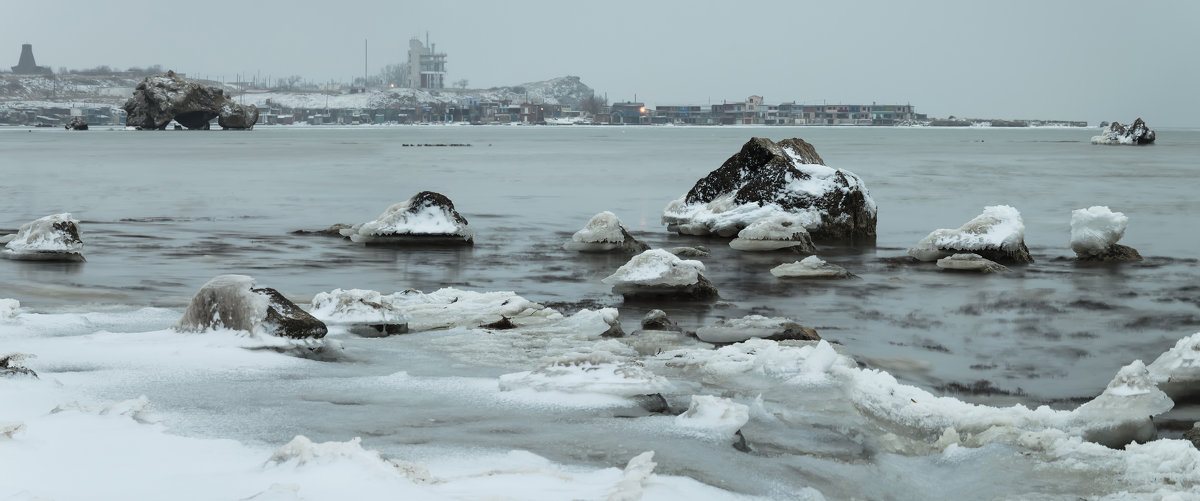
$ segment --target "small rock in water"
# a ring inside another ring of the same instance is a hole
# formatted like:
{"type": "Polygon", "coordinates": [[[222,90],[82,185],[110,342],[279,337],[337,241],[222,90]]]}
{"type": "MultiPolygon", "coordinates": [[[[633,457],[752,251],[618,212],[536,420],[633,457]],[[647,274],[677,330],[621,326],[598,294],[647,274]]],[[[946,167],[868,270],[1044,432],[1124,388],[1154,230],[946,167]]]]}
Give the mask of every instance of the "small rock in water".
{"type": "Polygon", "coordinates": [[[959,253],[938,260],[936,263],[938,267],[946,270],[967,271],[973,271],[983,273],[994,273],[1006,271],[1009,268],[982,257],[977,254],[969,253],[959,253]]]}
{"type": "Polygon", "coordinates": [[[798,217],[786,215],[779,215],[760,218],[739,232],[737,237],[729,243],[730,247],[736,250],[747,251],[770,251],[785,250],[803,254],[814,254],[816,250],[811,238],[803,223],[798,217]]]}
{"type": "Polygon", "coordinates": [[[671,320],[663,310],[655,309],[648,312],[642,320],[641,325],[642,329],[647,330],[670,331],[681,331],[682,329],[671,320]]]}
{"type": "Polygon", "coordinates": [[[474,234],[466,219],[456,211],[453,202],[442,194],[429,191],[422,191],[406,201],[392,205],[375,220],[357,224],[339,231],[341,235],[349,237],[352,241],[370,245],[472,245],[474,234]]]}
{"type": "Polygon", "coordinates": [[[1114,262],[1142,261],[1142,256],[1134,249],[1117,243],[1123,236],[1128,224],[1128,218],[1123,213],[1115,212],[1104,206],[1095,206],[1085,209],[1077,209],[1072,212],[1071,227],[1071,248],[1076,253],[1078,261],[1114,262]]]}
{"type": "Polygon", "coordinates": [[[1143,145],[1152,144],[1155,140],[1156,135],[1154,130],[1150,129],[1139,116],[1131,125],[1127,127],[1115,121],[1111,123],[1105,131],[1100,135],[1091,138],[1092,144],[1120,145],[1143,145]]]}
{"type": "Polygon", "coordinates": [[[934,261],[958,253],[972,253],[996,262],[1022,264],[1034,262],[1024,242],[1025,227],[1019,212],[1015,208],[1008,206],[987,206],[982,213],[957,229],[939,229],[932,232],[918,243],[917,246],[908,250],[909,255],[922,261],[934,261]]]}
{"type": "Polygon", "coordinates": [[[566,250],[582,252],[615,252],[638,253],[649,249],[648,245],[634,238],[622,224],[617,216],[611,212],[605,211],[594,215],[588,222],[585,227],[574,234],[571,241],[564,244],[566,250]]]}
{"type": "Polygon", "coordinates": [[[777,341],[791,340],[808,341],[819,341],[821,338],[815,329],[801,325],[793,320],[781,317],[767,317],[759,315],[750,315],[742,318],[729,320],[723,319],[710,326],[702,327],[696,331],[696,337],[703,341],[719,345],[736,343],[755,338],[759,338],[777,341]]]}
{"type": "Polygon", "coordinates": [[[782,264],[772,269],[771,274],[777,277],[784,278],[842,279],[853,278],[857,277],[844,268],[827,262],[814,255],[797,262],[782,264]]]}
{"type": "Polygon", "coordinates": [[[613,274],[602,281],[612,286],[614,293],[621,294],[627,298],[642,297],[670,297],[684,299],[704,299],[717,297],[717,288],[700,273],[705,269],[703,264],[698,261],[681,259],[663,249],[651,249],[635,256],[613,274]]]}

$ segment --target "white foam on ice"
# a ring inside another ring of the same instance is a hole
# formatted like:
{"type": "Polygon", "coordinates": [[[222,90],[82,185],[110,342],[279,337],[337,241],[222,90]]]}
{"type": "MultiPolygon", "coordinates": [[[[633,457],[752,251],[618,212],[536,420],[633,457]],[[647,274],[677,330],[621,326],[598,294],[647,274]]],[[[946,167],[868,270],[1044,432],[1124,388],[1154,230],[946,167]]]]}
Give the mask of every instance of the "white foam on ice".
{"type": "Polygon", "coordinates": [[[958,251],[971,251],[995,249],[1011,252],[1017,251],[1024,240],[1025,227],[1019,212],[1010,205],[986,206],[983,213],[969,221],[957,229],[940,229],[933,231],[908,252],[911,256],[924,261],[933,261],[953,254],[942,249],[952,249],[958,251]]]}
{"type": "Polygon", "coordinates": [[[1102,254],[1122,238],[1128,224],[1128,217],[1119,212],[1114,212],[1105,206],[1093,206],[1086,209],[1079,209],[1072,211],[1071,224],[1071,238],[1070,243],[1072,250],[1081,256],[1089,256],[1102,254]]]}
{"type": "Polygon", "coordinates": [[[635,256],[602,281],[608,285],[631,284],[647,286],[663,285],[668,286],[685,286],[697,283],[701,272],[706,270],[702,262],[694,260],[684,260],[663,249],[650,249],[635,256]]]}

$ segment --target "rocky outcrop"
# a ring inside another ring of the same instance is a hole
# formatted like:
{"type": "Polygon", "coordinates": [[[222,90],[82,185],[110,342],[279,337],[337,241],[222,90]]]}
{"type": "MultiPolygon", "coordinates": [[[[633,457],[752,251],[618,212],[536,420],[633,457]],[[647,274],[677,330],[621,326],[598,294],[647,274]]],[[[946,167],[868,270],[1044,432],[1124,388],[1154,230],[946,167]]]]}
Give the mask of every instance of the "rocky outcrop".
{"type": "Polygon", "coordinates": [[[985,206],[983,213],[969,221],[957,229],[937,229],[918,242],[917,246],[908,250],[909,255],[921,261],[933,261],[959,253],[971,253],[998,263],[1021,264],[1032,263],[1033,260],[1024,241],[1024,224],[1019,212],[1014,207],[1002,206],[985,206]]]}
{"type": "Polygon", "coordinates": [[[1155,131],[1149,128],[1139,116],[1132,124],[1127,127],[1115,121],[1110,124],[1107,129],[1103,131],[1101,135],[1095,136],[1091,139],[1092,144],[1127,145],[1143,145],[1152,144],[1155,140],[1155,131]]]}
{"type": "Polygon", "coordinates": [[[237,104],[220,88],[187,81],[169,70],[166,74],[151,75],[138,84],[133,95],[123,106],[127,114],[126,125],[143,130],[163,130],[173,120],[190,129],[208,130],[211,119],[217,118],[219,125],[227,129],[250,129],[258,120],[258,112],[255,106],[237,104]]]}
{"type": "Polygon", "coordinates": [[[88,130],[88,125],[86,121],[83,117],[77,116],[72,116],[64,126],[68,130],[88,130]]]}
{"type": "Polygon", "coordinates": [[[799,219],[814,239],[873,239],[876,233],[877,208],[864,183],[858,176],[848,171],[826,167],[812,145],[798,138],[785,139],[777,143],[765,138],[753,138],[720,167],[698,181],[685,196],[669,204],[664,210],[662,219],[669,229],[683,234],[733,236],[756,220],[766,216],[791,215],[799,219]]]}
{"type": "Polygon", "coordinates": [[[80,237],[79,223],[69,212],[43,217],[21,226],[17,234],[0,237],[0,242],[5,242],[5,248],[0,253],[0,257],[17,260],[46,261],[81,262],[85,260],[82,254],[83,243],[80,237]]]}
{"type": "Polygon", "coordinates": [[[1086,209],[1080,209],[1072,211],[1071,228],[1071,248],[1076,253],[1078,261],[1102,262],[1118,262],[1141,261],[1142,257],[1137,250],[1117,243],[1123,236],[1128,224],[1128,218],[1123,213],[1115,212],[1104,206],[1094,206],[1086,209]]]}
{"type": "Polygon", "coordinates": [[[245,331],[253,335],[267,335],[300,339],[321,339],[327,332],[327,326],[272,288],[257,288],[253,278],[243,275],[220,275],[209,281],[195,294],[175,328],[182,332],[202,332],[212,329],[227,329],[245,331]]]}
{"type": "Polygon", "coordinates": [[[468,221],[456,211],[453,202],[444,195],[430,191],[422,191],[406,201],[392,205],[374,221],[356,224],[348,228],[340,230],[340,234],[356,242],[372,245],[401,245],[458,244],[472,245],[474,232],[468,225],[468,221]]]}
{"type": "Polygon", "coordinates": [[[667,251],[660,249],[651,249],[635,256],[613,274],[602,281],[612,286],[613,292],[631,298],[669,297],[687,299],[703,299],[717,297],[717,290],[713,284],[700,273],[705,269],[701,262],[693,260],[683,260],[667,251]]]}
{"type": "Polygon", "coordinates": [[[649,249],[648,245],[634,238],[622,224],[618,217],[610,211],[604,211],[593,216],[588,222],[584,228],[573,234],[571,241],[564,244],[564,249],[573,251],[598,253],[603,252],[614,252],[639,253],[649,249]]]}

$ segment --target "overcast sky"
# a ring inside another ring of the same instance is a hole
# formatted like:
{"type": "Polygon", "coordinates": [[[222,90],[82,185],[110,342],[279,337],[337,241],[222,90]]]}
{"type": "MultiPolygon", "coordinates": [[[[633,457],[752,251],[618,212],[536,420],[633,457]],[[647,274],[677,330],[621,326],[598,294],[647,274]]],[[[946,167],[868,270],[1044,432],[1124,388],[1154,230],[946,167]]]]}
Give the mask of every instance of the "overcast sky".
{"type": "Polygon", "coordinates": [[[297,74],[314,81],[349,80],[364,73],[364,39],[369,45],[368,71],[405,61],[409,38],[428,36],[447,57],[448,82],[466,78],[472,87],[502,86],[574,74],[612,101],[641,100],[650,105],[715,103],[759,94],[769,103],[912,103],[920,112],[939,117],[1022,118],[1128,122],[1141,115],[1152,127],[1200,126],[1200,28],[1200,1],[970,1],[692,1],[570,1],[212,0],[187,1],[141,0],[10,0],[0,13],[0,65],[16,65],[22,43],[32,43],[38,65],[76,69],[105,65],[120,68],[158,64],[194,76],[234,78],[238,73],[277,78],[297,74]]]}

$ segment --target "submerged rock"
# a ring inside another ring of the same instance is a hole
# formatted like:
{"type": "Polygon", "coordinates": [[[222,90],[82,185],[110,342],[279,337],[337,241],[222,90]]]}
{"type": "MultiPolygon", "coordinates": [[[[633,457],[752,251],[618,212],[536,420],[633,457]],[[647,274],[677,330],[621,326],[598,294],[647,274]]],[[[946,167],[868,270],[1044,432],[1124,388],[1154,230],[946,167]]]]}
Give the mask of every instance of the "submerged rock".
{"type": "Polygon", "coordinates": [[[17,233],[9,237],[4,249],[0,256],[16,260],[27,260],[81,262],[85,260],[82,254],[83,243],[80,237],[79,222],[68,212],[40,218],[21,226],[17,233]]]}
{"type": "Polygon", "coordinates": [[[68,130],[88,130],[88,125],[86,121],[83,117],[79,116],[72,116],[64,126],[68,130]]]}
{"type": "Polygon", "coordinates": [[[733,236],[754,221],[767,216],[792,215],[817,239],[873,239],[876,233],[877,208],[864,183],[858,176],[848,171],[826,167],[812,145],[798,138],[786,139],[776,143],[766,138],[753,138],[720,167],[698,181],[685,196],[670,203],[664,210],[662,218],[668,229],[683,234],[733,236]]]}
{"type": "Polygon", "coordinates": [[[948,270],[965,271],[971,271],[983,273],[994,273],[1006,271],[1008,268],[978,255],[973,253],[959,253],[937,260],[936,264],[940,268],[948,270]]]}
{"type": "Polygon", "coordinates": [[[588,222],[585,227],[574,234],[571,241],[564,244],[566,250],[582,252],[615,252],[638,253],[649,249],[648,245],[634,238],[622,224],[618,217],[610,211],[604,211],[593,216],[588,222]]]}
{"type": "Polygon", "coordinates": [[[466,245],[473,245],[474,230],[469,227],[466,219],[456,211],[453,202],[442,194],[430,191],[422,191],[406,201],[389,206],[376,220],[358,224],[339,230],[340,234],[349,238],[353,241],[370,245],[421,245],[425,244],[466,245]]]}
{"type": "Polygon", "coordinates": [[[273,288],[256,288],[255,280],[247,275],[219,275],[204,285],[191,300],[183,316],[174,327],[181,332],[200,332],[221,328],[246,331],[253,335],[268,335],[300,339],[308,338],[317,339],[324,337],[327,332],[325,324],[303,310],[273,288]]]}
{"type": "Polygon", "coordinates": [[[1012,206],[986,206],[983,213],[957,229],[937,229],[918,242],[917,246],[908,250],[910,256],[923,261],[933,261],[959,253],[972,253],[996,262],[1022,264],[1034,262],[1024,242],[1024,224],[1019,212],[1012,206]]]}
{"type": "Polygon", "coordinates": [[[1076,253],[1078,261],[1116,262],[1141,261],[1142,257],[1135,249],[1116,243],[1122,238],[1128,223],[1128,218],[1123,213],[1115,212],[1104,206],[1095,206],[1085,209],[1077,209],[1072,212],[1071,227],[1071,248],[1076,253]]]}
{"type": "Polygon", "coordinates": [[[126,125],[145,130],[164,130],[172,120],[189,129],[207,130],[212,119],[217,117],[219,125],[227,129],[247,129],[252,127],[258,119],[258,112],[256,107],[236,103],[220,88],[187,81],[171,71],[147,77],[136,87],[132,97],[122,107],[127,113],[126,125]]]}
{"type": "Polygon", "coordinates": [[[711,254],[709,249],[705,246],[695,246],[693,247],[676,247],[665,249],[678,257],[709,257],[711,254]]]}
{"type": "Polygon", "coordinates": [[[407,333],[408,329],[409,316],[392,304],[389,298],[376,291],[357,289],[344,290],[336,289],[329,292],[318,293],[312,300],[311,314],[325,323],[346,326],[348,331],[366,337],[379,337],[407,333]]]}
{"type": "Polygon", "coordinates": [[[705,268],[701,262],[693,260],[683,260],[663,249],[651,249],[635,256],[613,274],[603,279],[604,283],[611,285],[614,293],[621,294],[627,298],[636,297],[671,297],[693,299],[701,299],[717,297],[717,289],[701,273],[705,268]]]}
{"type": "Polygon", "coordinates": [[[809,341],[817,341],[821,339],[818,333],[812,328],[803,326],[791,319],[780,317],[767,317],[759,315],[751,315],[740,318],[728,320],[723,319],[710,326],[702,327],[695,332],[700,340],[718,345],[742,342],[754,338],[758,338],[776,341],[792,340],[809,341]]]}
{"type": "Polygon", "coordinates": [[[791,263],[782,264],[771,269],[771,274],[777,277],[784,278],[840,279],[856,278],[855,276],[843,267],[828,263],[814,255],[809,256],[802,260],[791,263]]]}
{"type": "Polygon", "coordinates": [[[739,232],[737,237],[729,243],[731,248],[742,251],[767,251],[786,250],[804,254],[811,254],[817,252],[809,234],[800,219],[790,215],[767,216],[755,221],[739,232]]]}
{"type": "Polygon", "coordinates": [[[1120,145],[1144,145],[1153,143],[1155,140],[1155,131],[1149,128],[1139,116],[1132,124],[1127,127],[1117,122],[1112,122],[1102,134],[1091,138],[1092,144],[1120,145]]]}

